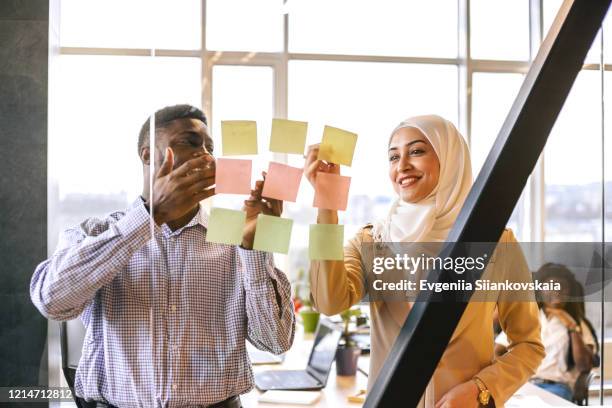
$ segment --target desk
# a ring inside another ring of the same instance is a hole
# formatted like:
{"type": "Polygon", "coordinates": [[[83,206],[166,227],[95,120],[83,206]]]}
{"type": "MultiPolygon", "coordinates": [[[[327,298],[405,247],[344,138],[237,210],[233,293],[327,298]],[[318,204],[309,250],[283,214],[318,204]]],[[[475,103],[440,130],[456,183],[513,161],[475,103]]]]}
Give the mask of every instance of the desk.
{"type": "MultiPolygon", "coordinates": [[[[322,395],[319,401],[316,405],[311,405],[311,407],[331,408],[346,407],[361,407],[363,404],[355,403],[349,403],[346,397],[357,394],[359,390],[367,388],[367,377],[362,373],[358,371],[356,376],[347,377],[336,375],[335,362],[328,378],[327,386],[321,391],[322,395]]],[[[286,369],[305,369],[312,346],[314,337],[312,334],[304,334],[300,325],[297,325],[295,339],[292,347],[286,355],[285,361],[281,364],[263,365],[258,365],[253,367],[254,372],[267,370],[286,369]]],[[[259,403],[258,398],[262,393],[256,389],[250,392],[241,396],[241,398],[244,408],[260,407],[279,408],[281,404],[259,403]]],[[[282,408],[304,408],[304,405],[294,405],[282,404],[282,408]]],[[[369,356],[361,356],[360,359],[369,359],[369,356]]],[[[364,360],[359,365],[364,366],[364,360]]]]}
{"type": "Polygon", "coordinates": [[[539,407],[543,408],[554,407],[561,407],[576,406],[576,405],[531,383],[525,383],[506,404],[506,408],[526,408],[539,407]]]}
{"type": "MultiPolygon", "coordinates": [[[[362,407],[360,403],[351,403],[346,400],[348,396],[357,394],[359,390],[367,388],[367,377],[362,373],[358,371],[356,376],[352,377],[336,376],[335,362],[326,386],[321,392],[322,394],[318,403],[309,407],[327,408],[362,407]]],[[[561,398],[530,383],[525,383],[506,404],[506,408],[532,408],[536,406],[544,408],[575,406],[575,405],[561,398]]],[[[260,365],[252,367],[255,372],[259,371],[281,369],[305,369],[314,338],[313,334],[304,334],[300,324],[296,328],[295,341],[282,364],[260,365]]],[[[263,393],[255,389],[241,397],[244,408],[262,407],[271,408],[280,408],[281,404],[258,403],[258,397],[263,393]]],[[[368,367],[369,356],[361,356],[360,367],[368,367]]],[[[282,404],[282,408],[304,408],[304,405],[294,405],[282,404]]]]}
{"type": "MultiPolygon", "coordinates": [[[[350,377],[337,376],[333,365],[326,387],[321,391],[322,395],[318,403],[309,407],[326,408],[357,408],[363,405],[358,403],[350,403],[346,400],[348,396],[357,394],[359,390],[367,388],[367,377],[358,371],[356,376],[350,377]]],[[[506,404],[506,408],[533,408],[566,407],[575,405],[530,383],[525,383],[506,404]]],[[[294,343],[291,349],[287,354],[284,362],[280,364],[253,366],[255,372],[259,371],[277,369],[305,369],[314,338],[312,334],[304,334],[300,325],[298,325],[294,343]]],[[[258,397],[263,394],[256,389],[240,397],[245,408],[252,408],[256,407],[267,408],[281,408],[280,404],[258,403],[258,397]]],[[[77,406],[72,402],[63,402],[50,405],[65,408],[74,408],[77,406]]],[[[361,356],[360,367],[368,367],[369,356],[361,356]]],[[[304,408],[304,405],[293,405],[283,404],[282,408],[304,408]]]]}

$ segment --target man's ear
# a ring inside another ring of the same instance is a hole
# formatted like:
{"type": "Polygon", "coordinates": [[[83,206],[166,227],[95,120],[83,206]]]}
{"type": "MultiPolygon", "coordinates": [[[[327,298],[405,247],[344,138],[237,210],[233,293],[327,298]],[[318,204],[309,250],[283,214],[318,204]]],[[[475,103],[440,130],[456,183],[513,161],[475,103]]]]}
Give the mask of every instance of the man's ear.
{"type": "Polygon", "coordinates": [[[148,146],[143,146],[140,151],[140,158],[143,164],[146,165],[150,165],[150,147],[148,146]]]}

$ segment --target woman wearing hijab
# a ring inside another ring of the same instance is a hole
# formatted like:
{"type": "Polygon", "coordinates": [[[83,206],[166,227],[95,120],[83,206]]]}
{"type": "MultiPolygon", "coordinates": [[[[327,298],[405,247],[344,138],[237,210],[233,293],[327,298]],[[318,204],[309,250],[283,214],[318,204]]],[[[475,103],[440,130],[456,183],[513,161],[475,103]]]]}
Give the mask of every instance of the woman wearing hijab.
{"type": "MultiPolygon", "coordinates": [[[[466,142],[450,122],[438,116],[428,115],[410,118],[400,123],[392,133],[388,145],[389,177],[397,196],[385,220],[363,227],[344,249],[344,261],[312,261],[310,267],[311,294],[315,307],[324,314],[331,315],[336,314],[359,302],[366,295],[365,272],[362,267],[361,250],[363,244],[377,242],[444,242],[454,223],[472,186],[471,162],[466,142]]],[[[490,397],[487,406],[503,407],[505,402],[535,371],[544,355],[540,334],[537,304],[530,301],[512,302],[499,300],[490,302],[470,302],[467,307],[419,403],[419,407],[431,408],[474,407],[483,406],[482,401],[490,397]],[[493,314],[497,305],[499,321],[510,341],[509,352],[494,361],[493,314]]],[[[371,351],[368,389],[373,385],[396,338],[412,307],[412,302],[386,301],[370,301],[371,327],[371,351]]],[[[530,281],[531,277],[523,255],[516,245],[498,245],[485,272],[501,276],[511,276],[513,281],[523,280],[530,281]]],[[[318,171],[339,174],[339,166],[317,160],[318,144],[309,147],[304,174],[314,187],[318,171]]],[[[338,224],[337,211],[319,209],[317,222],[323,224],[338,224]]],[[[516,243],[515,237],[510,230],[504,230],[499,243],[516,243]]]]}

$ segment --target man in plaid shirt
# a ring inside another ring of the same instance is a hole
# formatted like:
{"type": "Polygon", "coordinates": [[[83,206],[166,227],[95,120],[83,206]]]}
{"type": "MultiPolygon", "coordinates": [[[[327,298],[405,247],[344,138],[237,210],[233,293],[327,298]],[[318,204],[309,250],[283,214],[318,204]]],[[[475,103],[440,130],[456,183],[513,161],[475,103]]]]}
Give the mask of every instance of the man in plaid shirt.
{"type": "Polygon", "coordinates": [[[241,407],[239,395],[253,388],[253,377],[245,343],[247,339],[258,348],[277,354],[287,351],[293,342],[295,323],[288,279],[274,264],[272,254],[252,249],[257,217],[259,213],[281,216],[282,201],[261,198],[264,180],[257,181],[243,208],[247,215],[240,247],[206,241],[207,217],[199,202],[214,195],[215,172],[212,142],[204,113],[188,104],[163,108],[155,114],[155,149],[149,147],[149,120],[141,128],[138,146],[143,167],[144,183],[142,195],[124,211],[115,212],[101,219],[91,218],[63,233],[56,252],[37,267],[32,278],[30,291],[33,304],[49,319],[68,320],[80,317],[87,330],[75,383],[75,392],[93,406],[112,407],[241,407]],[[150,162],[155,166],[152,200],[149,188],[150,162]]]}

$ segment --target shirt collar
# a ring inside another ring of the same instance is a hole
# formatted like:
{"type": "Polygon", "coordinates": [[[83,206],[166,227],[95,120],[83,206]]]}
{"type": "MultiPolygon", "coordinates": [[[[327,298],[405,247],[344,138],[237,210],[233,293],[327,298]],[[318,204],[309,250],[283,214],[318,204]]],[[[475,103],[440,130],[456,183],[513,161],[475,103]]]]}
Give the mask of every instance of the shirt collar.
{"type": "MultiPolygon", "coordinates": [[[[199,224],[207,230],[208,220],[208,216],[204,208],[202,203],[200,202],[198,211],[192,219],[183,227],[174,232],[178,233],[184,229],[190,227],[194,226],[199,224]]],[[[140,195],[136,200],[129,205],[128,209],[132,209],[144,203],[144,200],[140,195]]]]}

